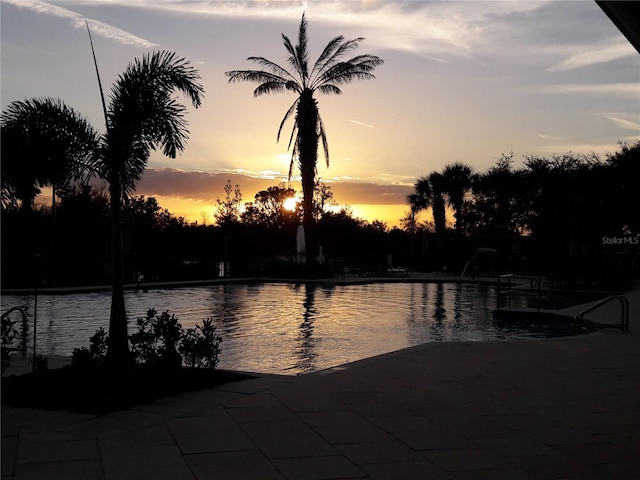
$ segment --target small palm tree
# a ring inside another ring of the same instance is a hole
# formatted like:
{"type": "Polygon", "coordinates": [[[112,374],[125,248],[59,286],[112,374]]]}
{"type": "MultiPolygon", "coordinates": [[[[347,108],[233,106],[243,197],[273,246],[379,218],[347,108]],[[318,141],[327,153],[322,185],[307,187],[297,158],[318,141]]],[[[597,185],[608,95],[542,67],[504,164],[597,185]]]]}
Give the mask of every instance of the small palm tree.
{"type": "Polygon", "coordinates": [[[321,139],[327,165],[329,165],[329,155],[327,138],[314,94],[342,94],[341,86],[356,80],[366,80],[376,78],[371,72],[384,61],[378,57],[366,54],[356,56],[344,61],[343,56],[358,47],[363,38],[358,38],[346,41],[343,36],[336,37],[327,44],[315,63],[311,67],[307,38],[307,22],[303,13],[298,33],[298,44],[294,46],[286,35],[282,35],[283,44],[289,55],[287,61],[290,66],[289,70],[263,57],[249,57],[248,60],[260,65],[263,69],[255,70],[234,70],[225,73],[230,82],[246,81],[259,84],[254,91],[254,96],[287,92],[293,92],[298,96],[286,113],[280,124],[277,136],[278,141],[285,122],[295,113],[294,123],[289,142],[289,149],[293,143],[292,155],[289,173],[290,179],[296,159],[300,170],[303,195],[303,222],[305,228],[310,227],[313,221],[313,194],[318,156],[318,144],[321,139]]]}
{"type": "Polygon", "coordinates": [[[431,207],[436,233],[444,233],[445,229],[445,202],[443,196],[443,179],[441,174],[437,172],[433,172],[428,176],[421,176],[414,185],[414,192],[408,195],[407,199],[411,207],[412,212],[417,213],[431,207]]]}
{"type": "Polygon", "coordinates": [[[454,209],[455,223],[455,230],[458,236],[462,230],[462,207],[466,193],[471,189],[472,183],[474,176],[473,170],[470,166],[457,162],[446,166],[442,173],[443,190],[447,195],[449,205],[454,209]]]}
{"type": "Polygon", "coordinates": [[[429,176],[429,183],[431,187],[432,203],[432,210],[436,233],[443,234],[446,230],[446,208],[444,196],[444,187],[442,174],[434,170],[429,176]]]}
{"type": "Polygon", "coordinates": [[[160,51],[144,55],[141,60],[135,59],[118,78],[112,88],[108,108],[105,104],[106,133],[102,136],[100,145],[101,173],[108,182],[111,201],[112,231],[112,299],[109,328],[109,342],[108,359],[115,365],[123,365],[128,357],[127,321],[124,300],[124,282],[122,224],[122,204],[124,199],[133,192],[143,173],[152,150],[160,147],[166,156],[173,158],[184,149],[188,135],[187,124],[184,118],[186,107],[177,101],[174,95],[176,91],[185,95],[196,109],[200,106],[204,90],[199,81],[199,74],[188,61],[171,52],[160,51]]]}
{"type": "Polygon", "coordinates": [[[73,109],[60,100],[51,98],[33,99],[11,102],[1,116],[2,134],[2,169],[3,189],[11,190],[21,202],[21,208],[25,211],[30,210],[34,199],[40,192],[39,187],[50,185],[52,189],[52,211],[55,217],[55,202],[57,190],[72,181],[95,173],[95,151],[98,139],[98,135],[89,122],[73,109]]]}

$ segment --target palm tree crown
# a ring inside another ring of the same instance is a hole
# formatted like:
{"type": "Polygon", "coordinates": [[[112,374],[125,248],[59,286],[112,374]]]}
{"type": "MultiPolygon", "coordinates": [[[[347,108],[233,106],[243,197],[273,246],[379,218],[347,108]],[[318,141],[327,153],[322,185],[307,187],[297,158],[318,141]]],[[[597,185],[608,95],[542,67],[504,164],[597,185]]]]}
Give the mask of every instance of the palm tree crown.
{"type": "Polygon", "coordinates": [[[289,148],[293,145],[289,176],[291,177],[294,163],[297,158],[300,169],[303,191],[304,222],[308,224],[312,221],[313,191],[316,170],[318,142],[321,138],[327,166],[329,165],[329,154],[327,138],[322,120],[319,114],[317,102],[313,96],[315,92],[326,94],[342,94],[341,86],[356,80],[375,79],[371,72],[384,61],[375,55],[358,55],[346,60],[342,60],[346,54],[358,47],[363,38],[345,40],[343,36],[337,36],[328,43],[314,64],[310,67],[310,58],[307,35],[307,21],[303,13],[298,33],[298,44],[294,46],[288,37],[282,33],[283,44],[288,53],[289,70],[263,57],[248,57],[249,61],[257,63],[263,69],[255,70],[234,70],[225,73],[230,82],[246,81],[259,84],[254,91],[255,97],[265,94],[292,92],[299,95],[287,111],[279,126],[277,137],[278,141],[285,122],[295,113],[295,119],[289,142],[289,148]]]}
{"type": "Polygon", "coordinates": [[[106,115],[107,131],[103,138],[103,172],[110,183],[116,182],[121,185],[123,195],[131,193],[140,179],[152,150],[161,147],[164,155],[173,158],[184,149],[188,134],[187,123],[184,117],[187,108],[175,98],[174,92],[178,91],[187,97],[196,109],[202,104],[203,88],[198,82],[199,74],[186,59],[177,57],[175,53],[166,51],[156,51],[134,60],[118,78],[112,88],[109,105],[106,115]]]}
{"type": "Polygon", "coordinates": [[[38,186],[52,185],[54,201],[57,188],[73,180],[95,174],[95,149],[98,139],[98,135],[85,118],[60,100],[51,98],[32,98],[21,101],[15,101],[10,103],[2,114],[2,177],[3,189],[13,190],[13,195],[21,200],[23,209],[28,210],[35,196],[40,192],[38,186]]]}
{"type": "Polygon", "coordinates": [[[475,176],[472,168],[469,166],[460,162],[446,165],[442,173],[443,190],[447,195],[449,205],[454,209],[455,223],[456,234],[460,234],[462,230],[462,207],[466,193],[470,190],[475,176]]]}

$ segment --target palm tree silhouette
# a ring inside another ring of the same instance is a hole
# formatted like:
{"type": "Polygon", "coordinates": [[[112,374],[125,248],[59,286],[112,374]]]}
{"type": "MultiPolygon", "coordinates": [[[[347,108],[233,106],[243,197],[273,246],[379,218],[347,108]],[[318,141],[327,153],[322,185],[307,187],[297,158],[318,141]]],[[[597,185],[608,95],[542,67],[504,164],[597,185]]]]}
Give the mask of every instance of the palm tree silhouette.
{"type": "Polygon", "coordinates": [[[199,81],[199,74],[186,60],[169,51],[156,51],[134,60],[117,79],[112,88],[108,108],[104,101],[106,132],[101,138],[100,146],[101,172],[109,184],[112,225],[112,298],[109,328],[108,360],[115,366],[123,365],[128,357],[127,321],[124,300],[124,280],[122,226],[122,204],[125,198],[133,192],[143,173],[152,150],[161,147],[164,155],[174,159],[177,153],[183,151],[188,137],[187,123],[184,117],[186,107],[177,101],[174,95],[176,91],[185,95],[196,109],[200,106],[204,91],[199,81]]]}
{"type": "Polygon", "coordinates": [[[449,205],[454,209],[455,225],[455,230],[458,236],[462,230],[462,207],[466,193],[471,189],[472,183],[474,176],[473,169],[469,166],[459,162],[446,165],[442,173],[443,190],[447,195],[449,205]]]}
{"type": "Polygon", "coordinates": [[[443,195],[444,191],[443,176],[439,173],[434,171],[428,176],[421,176],[414,185],[414,192],[407,197],[413,213],[414,209],[416,213],[431,207],[436,233],[440,234],[445,232],[445,201],[443,195]]]}
{"type": "Polygon", "coordinates": [[[95,173],[95,149],[97,145],[98,134],[84,117],[59,99],[45,98],[33,98],[9,103],[2,115],[2,176],[3,190],[8,189],[21,201],[21,210],[30,211],[34,199],[40,192],[39,187],[50,185],[52,189],[52,213],[55,218],[55,200],[58,189],[72,181],[95,173]]]}
{"type": "Polygon", "coordinates": [[[298,95],[280,123],[277,136],[278,141],[285,122],[295,113],[295,118],[289,142],[289,148],[293,145],[289,174],[290,179],[296,159],[300,170],[303,195],[303,224],[306,230],[313,222],[313,193],[318,156],[318,144],[321,139],[327,165],[329,165],[329,154],[327,138],[314,94],[342,94],[340,87],[355,80],[375,79],[371,72],[384,61],[376,56],[367,54],[354,56],[348,60],[342,60],[343,56],[358,47],[363,37],[345,41],[344,36],[337,36],[329,42],[311,68],[310,63],[307,36],[307,21],[303,13],[298,33],[298,44],[294,46],[288,37],[282,33],[283,44],[288,53],[289,70],[263,57],[248,57],[249,61],[257,63],[263,69],[255,70],[234,70],[225,73],[230,83],[242,81],[257,83],[254,96],[287,92],[293,92],[298,95]]]}

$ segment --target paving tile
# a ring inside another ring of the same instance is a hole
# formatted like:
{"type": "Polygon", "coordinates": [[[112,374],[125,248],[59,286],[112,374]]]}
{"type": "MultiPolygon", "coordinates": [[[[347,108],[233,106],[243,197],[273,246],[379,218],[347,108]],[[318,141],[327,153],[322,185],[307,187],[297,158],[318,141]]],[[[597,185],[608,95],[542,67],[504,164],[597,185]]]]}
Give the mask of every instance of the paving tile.
{"type": "Polygon", "coordinates": [[[302,412],[297,415],[309,425],[313,427],[332,426],[337,426],[358,421],[362,421],[363,417],[350,410],[343,410],[339,411],[330,411],[308,412],[302,412]]]}
{"type": "Polygon", "coordinates": [[[60,428],[60,431],[90,438],[106,438],[126,433],[127,429],[116,428],[105,426],[94,425],[83,423],[76,423],[60,428]]]}
{"type": "Polygon", "coordinates": [[[540,457],[513,457],[509,458],[509,462],[523,471],[534,476],[534,478],[551,479],[595,479],[604,475],[604,470],[596,466],[590,465],[580,460],[562,455],[551,455],[540,457]]]}
{"type": "Polygon", "coordinates": [[[127,432],[114,436],[99,440],[100,445],[119,446],[123,446],[127,445],[136,446],[169,445],[174,443],[174,439],[169,429],[165,424],[149,426],[127,432]]]}
{"type": "Polygon", "coordinates": [[[98,416],[84,421],[83,424],[114,429],[125,430],[132,430],[165,420],[166,416],[154,413],[135,410],[123,410],[101,416],[98,416]]]}
{"type": "Polygon", "coordinates": [[[209,416],[223,415],[224,416],[228,415],[227,410],[221,404],[213,403],[209,403],[198,406],[197,408],[188,410],[180,414],[173,415],[172,417],[183,417],[194,416],[198,417],[209,416]]]}
{"type": "Polygon", "coordinates": [[[180,434],[175,433],[174,438],[182,453],[186,454],[229,451],[254,449],[256,447],[241,428],[234,421],[214,422],[207,421],[202,423],[208,428],[191,428],[180,434]]]}
{"type": "Polygon", "coordinates": [[[614,475],[618,478],[629,480],[637,480],[639,476],[640,468],[640,459],[636,459],[635,461],[631,461],[623,463],[610,463],[604,464],[599,466],[601,469],[614,475]]]}
{"type": "Polygon", "coordinates": [[[301,420],[291,421],[259,422],[241,424],[242,428],[250,438],[268,458],[287,458],[317,456],[329,456],[336,455],[337,451],[324,439],[301,420]]]}
{"type": "MultiPolygon", "coordinates": [[[[606,442],[624,447],[634,451],[640,455],[640,428],[634,428],[623,432],[600,435],[594,435],[593,438],[596,438],[598,442],[606,442]]],[[[584,444],[589,442],[580,442],[584,444]]]]}
{"type": "Polygon", "coordinates": [[[341,424],[314,427],[314,430],[324,437],[328,441],[333,444],[354,443],[377,442],[391,439],[390,435],[366,420],[357,417],[341,424]]]}
{"type": "Polygon", "coordinates": [[[275,466],[285,475],[288,480],[311,480],[365,478],[364,472],[344,457],[342,456],[323,456],[319,457],[309,457],[285,459],[273,460],[275,466]]]}
{"type": "Polygon", "coordinates": [[[565,445],[556,447],[559,451],[565,454],[578,459],[586,463],[593,464],[632,462],[637,462],[638,456],[636,452],[620,446],[606,443],[592,443],[588,444],[565,445]]]}
{"type": "Polygon", "coordinates": [[[270,393],[261,392],[257,394],[237,396],[222,403],[226,408],[255,407],[264,407],[283,406],[279,399],[270,393]]]}
{"type": "Polygon", "coordinates": [[[393,433],[394,436],[415,450],[439,450],[456,449],[471,448],[474,446],[471,442],[455,432],[447,431],[431,431],[427,432],[413,431],[402,431],[393,433]]]}
{"type": "Polygon", "coordinates": [[[393,433],[400,432],[429,432],[446,430],[447,428],[438,423],[420,416],[392,416],[388,417],[375,417],[368,419],[373,423],[385,431],[393,433]]]}
{"type": "Polygon", "coordinates": [[[474,440],[474,443],[484,449],[494,453],[501,457],[545,456],[557,454],[557,450],[535,440],[519,436],[514,437],[490,438],[474,440]]]}
{"type": "Polygon", "coordinates": [[[522,413],[520,414],[503,414],[489,415],[485,417],[485,420],[492,421],[513,429],[546,428],[555,428],[564,425],[559,421],[552,419],[533,413],[522,413]]]}
{"type": "MultiPolygon", "coordinates": [[[[100,460],[81,460],[81,461],[42,463],[16,465],[13,480],[105,480],[100,460]]],[[[134,477],[126,477],[133,480],[134,477]]]]}
{"type": "Polygon", "coordinates": [[[369,390],[365,391],[357,391],[335,392],[330,395],[344,405],[365,405],[383,403],[387,403],[391,400],[386,396],[376,391],[369,390]]]}
{"type": "Polygon", "coordinates": [[[495,469],[505,469],[513,466],[493,453],[477,448],[474,449],[427,450],[420,452],[424,457],[446,471],[482,470],[495,469]]]}
{"type": "Polygon", "coordinates": [[[492,419],[492,416],[485,416],[471,411],[465,406],[458,405],[449,403],[447,407],[443,408],[430,408],[432,407],[421,408],[415,405],[411,405],[416,411],[426,418],[441,425],[449,427],[450,424],[469,423],[492,419]]]}
{"type": "Polygon", "coordinates": [[[418,479],[441,480],[452,480],[452,477],[448,473],[427,461],[419,462],[407,462],[379,463],[368,465],[362,465],[361,468],[374,480],[414,480],[418,479]]]}
{"type": "Polygon", "coordinates": [[[370,419],[382,417],[399,416],[410,416],[415,414],[416,412],[409,408],[399,404],[389,399],[388,401],[384,402],[361,404],[352,404],[348,406],[355,412],[365,417],[370,419]]]}
{"type": "Polygon", "coordinates": [[[193,476],[184,458],[176,446],[162,445],[158,446],[133,447],[129,446],[118,447],[112,446],[101,446],[101,455],[105,480],[193,480],[193,476]]]}
{"type": "Polygon", "coordinates": [[[35,428],[31,427],[32,428],[24,428],[20,430],[19,437],[21,441],[30,443],[31,444],[37,444],[58,442],[93,439],[85,435],[78,435],[70,433],[52,430],[35,428]]]}
{"type": "Polygon", "coordinates": [[[249,451],[227,452],[186,455],[185,459],[192,471],[198,479],[212,479],[217,478],[222,479],[245,480],[285,480],[285,478],[264,455],[256,450],[249,451]]]}
{"type": "Polygon", "coordinates": [[[217,429],[231,425],[235,425],[234,420],[227,414],[223,415],[201,416],[191,416],[177,417],[169,419],[165,422],[172,434],[178,435],[183,434],[207,432],[213,432],[217,429]]]}
{"type": "Polygon", "coordinates": [[[1,472],[3,476],[12,475],[14,471],[14,467],[16,459],[18,441],[18,437],[14,436],[3,436],[1,444],[1,472]]]}
{"type": "Polygon", "coordinates": [[[99,452],[96,440],[84,440],[62,441],[47,443],[40,443],[36,445],[19,439],[16,464],[31,463],[62,462],[77,460],[99,459],[99,452]]]}
{"type": "Polygon", "coordinates": [[[169,417],[185,415],[190,410],[186,407],[174,402],[166,403],[161,398],[152,402],[136,405],[134,410],[144,412],[154,413],[169,418],[169,417]]]}
{"type": "Polygon", "coordinates": [[[507,468],[503,469],[495,469],[481,470],[465,471],[449,472],[453,479],[458,480],[538,480],[539,477],[536,477],[531,474],[512,468],[507,468]]]}
{"type": "Polygon", "coordinates": [[[322,392],[316,392],[308,390],[301,391],[297,389],[287,389],[280,391],[274,392],[274,395],[285,405],[294,412],[311,412],[326,411],[345,410],[344,405],[328,395],[322,392]]]}
{"type": "Polygon", "coordinates": [[[228,408],[227,410],[228,414],[238,422],[249,422],[268,421],[292,419],[297,418],[293,412],[286,407],[279,405],[273,406],[258,406],[242,408],[228,408]]]}
{"type": "Polygon", "coordinates": [[[479,421],[459,422],[451,422],[447,423],[447,428],[457,433],[464,438],[470,440],[488,438],[498,438],[512,436],[513,434],[513,429],[509,428],[504,425],[497,422],[485,420],[477,420],[479,421]]]}
{"type": "Polygon", "coordinates": [[[552,428],[537,428],[518,430],[521,434],[528,437],[550,446],[567,445],[577,444],[598,443],[603,441],[601,437],[589,434],[581,430],[566,426],[561,426],[552,428]]]}
{"type": "Polygon", "coordinates": [[[424,458],[418,453],[400,442],[386,441],[387,442],[364,443],[359,443],[340,445],[336,445],[336,448],[354,463],[359,465],[380,463],[409,462],[424,462],[424,458]]]}

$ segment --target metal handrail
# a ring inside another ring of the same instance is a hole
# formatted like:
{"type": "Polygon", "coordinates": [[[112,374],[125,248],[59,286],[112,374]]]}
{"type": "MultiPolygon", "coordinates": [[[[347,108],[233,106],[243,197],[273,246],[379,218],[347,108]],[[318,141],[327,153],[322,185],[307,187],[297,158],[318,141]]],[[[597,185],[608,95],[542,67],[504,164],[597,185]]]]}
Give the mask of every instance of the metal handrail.
{"type": "Polygon", "coordinates": [[[22,316],[22,345],[21,349],[9,348],[11,350],[19,350],[22,352],[22,356],[26,358],[27,348],[27,340],[28,324],[27,316],[23,308],[19,307],[12,307],[1,315],[0,319],[4,319],[8,316],[15,311],[19,311],[22,316]]]}
{"type": "Polygon", "coordinates": [[[593,305],[585,309],[574,316],[574,324],[576,331],[579,330],[580,324],[586,314],[591,312],[601,307],[602,306],[615,300],[619,301],[621,305],[621,321],[619,327],[615,325],[590,322],[593,325],[602,328],[619,328],[624,332],[629,330],[629,302],[627,298],[619,295],[607,297],[593,305]]]}
{"type": "Polygon", "coordinates": [[[511,295],[515,293],[518,294],[533,294],[537,296],[537,308],[539,312],[541,309],[542,283],[547,282],[550,291],[551,289],[549,284],[550,280],[548,277],[542,276],[534,276],[518,275],[510,273],[498,275],[498,295],[507,295],[508,301],[508,307],[511,307],[511,295]],[[512,288],[512,279],[530,280],[530,288],[525,290],[515,289],[512,288]],[[501,290],[501,279],[507,279],[507,284],[506,286],[507,290],[501,290]]]}

